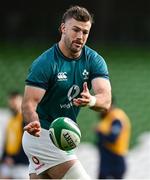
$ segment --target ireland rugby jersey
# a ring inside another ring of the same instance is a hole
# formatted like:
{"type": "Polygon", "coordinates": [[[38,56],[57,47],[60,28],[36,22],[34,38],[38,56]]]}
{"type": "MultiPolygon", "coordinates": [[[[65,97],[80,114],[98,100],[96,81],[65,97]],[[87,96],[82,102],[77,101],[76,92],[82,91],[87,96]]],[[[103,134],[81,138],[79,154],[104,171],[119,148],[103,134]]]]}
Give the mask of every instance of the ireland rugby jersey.
{"type": "Polygon", "coordinates": [[[63,55],[58,46],[58,44],[54,44],[53,46],[42,54],[33,62],[31,66],[26,80],[26,84],[29,85],[45,89],[46,93],[37,107],[37,112],[39,116],[42,128],[48,129],[51,123],[55,118],[62,117],[68,117],[75,121],[77,116],[79,112],[80,107],[74,106],[72,102],[73,98],[80,97],[80,93],[82,92],[83,88],[83,82],[87,82],[89,90],[91,87],[91,80],[97,77],[102,77],[108,79],[108,73],[107,66],[104,60],[98,53],[86,46],[83,47],[82,52],[79,58],[73,59],[68,58],[63,55]]]}

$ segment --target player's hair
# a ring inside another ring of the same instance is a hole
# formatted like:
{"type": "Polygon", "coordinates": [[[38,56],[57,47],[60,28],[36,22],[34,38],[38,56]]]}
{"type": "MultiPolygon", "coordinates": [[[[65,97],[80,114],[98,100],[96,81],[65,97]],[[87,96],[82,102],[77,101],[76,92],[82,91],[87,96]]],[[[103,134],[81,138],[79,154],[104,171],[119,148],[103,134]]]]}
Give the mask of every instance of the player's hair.
{"type": "MultiPolygon", "coordinates": [[[[90,13],[86,8],[76,5],[75,6],[71,6],[70,8],[66,10],[62,17],[61,22],[61,23],[65,23],[68,19],[74,18],[75,20],[85,22],[90,21],[92,25],[93,22],[94,24],[93,14],[90,13]]],[[[58,29],[61,35],[61,28],[59,27],[58,29]]]]}
{"type": "Polygon", "coordinates": [[[90,21],[92,25],[93,21],[94,22],[93,18],[93,14],[90,13],[86,8],[76,5],[75,6],[71,6],[68,10],[67,8],[66,12],[63,14],[61,22],[63,23],[67,22],[65,21],[71,18],[73,18],[78,21],[82,21],[85,22],[90,21]]]}

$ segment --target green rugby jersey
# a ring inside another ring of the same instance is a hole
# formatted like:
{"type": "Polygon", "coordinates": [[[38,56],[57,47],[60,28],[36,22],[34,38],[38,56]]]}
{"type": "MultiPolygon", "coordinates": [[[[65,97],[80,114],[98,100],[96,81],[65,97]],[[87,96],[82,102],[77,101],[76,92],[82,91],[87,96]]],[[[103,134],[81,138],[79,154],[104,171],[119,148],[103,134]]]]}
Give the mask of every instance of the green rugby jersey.
{"type": "Polygon", "coordinates": [[[26,80],[26,84],[31,86],[35,86],[46,90],[46,92],[40,103],[38,105],[36,110],[39,116],[41,127],[48,129],[51,122],[55,119],[59,117],[68,117],[75,121],[81,107],[74,106],[72,102],[73,98],[80,97],[80,93],[82,92],[83,88],[83,82],[87,82],[89,90],[91,87],[91,79],[98,77],[103,77],[109,79],[108,74],[108,70],[105,61],[98,53],[87,46],[83,46],[82,52],[79,58],[73,59],[68,58],[63,55],[58,46],[58,44],[54,44],[53,46],[42,54],[36,59],[33,62],[31,66],[26,80]]]}

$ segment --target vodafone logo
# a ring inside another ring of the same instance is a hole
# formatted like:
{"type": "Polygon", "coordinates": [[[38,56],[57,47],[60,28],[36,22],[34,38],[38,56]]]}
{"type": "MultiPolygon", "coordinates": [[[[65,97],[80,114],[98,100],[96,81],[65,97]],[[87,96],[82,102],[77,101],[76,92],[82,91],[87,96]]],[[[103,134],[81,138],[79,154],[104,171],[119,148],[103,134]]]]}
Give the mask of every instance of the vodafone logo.
{"type": "Polygon", "coordinates": [[[38,158],[34,156],[33,155],[32,160],[35,164],[39,164],[40,162],[38,158]]]}
{"type": "Polygon", "coordinates": [[[44,163],[40,163],[40,161],[37,157],[33,156],[32,159],[32,160],[34,163],[35,164],[36,164],[35,170],[38,170],[42,168],[45,164],[44,163]]]}

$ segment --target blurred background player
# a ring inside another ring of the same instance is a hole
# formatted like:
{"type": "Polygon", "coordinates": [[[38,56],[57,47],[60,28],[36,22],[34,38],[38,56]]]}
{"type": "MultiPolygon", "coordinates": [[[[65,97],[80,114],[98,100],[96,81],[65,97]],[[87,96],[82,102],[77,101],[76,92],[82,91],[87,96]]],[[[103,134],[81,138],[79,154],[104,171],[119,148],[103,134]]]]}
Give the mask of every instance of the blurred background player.
{"type": "Polygon", "coordinates": [[[14,91],[10,93],[8,97],[8,105],[11,112],[11,116],[9,121],[8,122],[6,129],[5,137],[5,141],[3,153],[1,161],[0,172],[1,176],[0,178],[20,178],[28,178],[28,161],[27,156],[26,156],[22,147],[22,143],[23,125],[23,118],[21,112],[22,95],[18,92],[16,91],[14,91]]]}
{"type": "Polygon", "coordinates": [[[130,132],[131,128],[130,121],[127,115],[123,110],[119,108],[114,106],[114,101],[113,99],[111,107],[107,113],[105,112],[101,112],[100,115],[100,119],[101,119],[97,126],[96,130],[97,140],[97,145],[99,152],[100,159],[99,170],[98,178],[101,179],[108,179],[112,178],[117,179],[121,179],[126,171],[126,158],[125,158],[128,151],[130,136],[130,132]]]}

